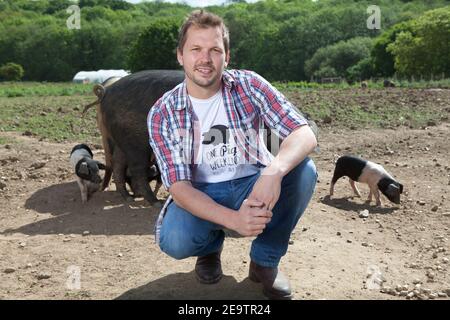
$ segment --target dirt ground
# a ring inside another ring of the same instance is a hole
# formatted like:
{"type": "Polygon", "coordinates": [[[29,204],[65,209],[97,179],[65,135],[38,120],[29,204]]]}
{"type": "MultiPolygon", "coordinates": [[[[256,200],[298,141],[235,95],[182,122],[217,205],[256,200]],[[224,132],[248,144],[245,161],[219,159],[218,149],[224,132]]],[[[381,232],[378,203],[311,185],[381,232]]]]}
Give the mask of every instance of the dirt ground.
{"type": "MultiPolygon", "coordinates": [[[[290,278],[296,299],[449,299],[450,293],[450,241],[450,123],[416,130],[410,128],[358,130],[323,129],[320,134],[320,152],[313,155],[319,172],[319,181],[313,200],[294,231],[287,255],[282,260],[280,267],[290,278]],[[369,191],[366,185],[359,185],[363,198],[353,198],[349,184],[343,179],[337,183],[333,199],[327,197],[334,161],[342,154],[356,154],[381,164],[406,187],[400,205],[393,205],[383,198],[383,208],[364,203],[369,191]],[[360,218],[360,212],[368,209],[368,218],[360,218]]],[[[0,147],[0,266],[0,299],[264,299],[260,285],[252,283],[247,277],[251,238],[227,238],[222,257],[225,277],[217,285],[202,285],[196,281],[193,271],[195,257],[178,261],[163,254],[155,244],[153,229],[158,212],[138,199],[133,204],[125,204],[112,186],[109,191],[96,193],[86,205],[81,204],[80,194],[68,160],[69,153],[74,144],[49,143],[15,133],[0,133],[2,137],[15,141],[0,147]]],[[[103,160],[103,150],[95,149],[95,158],[103,160]]],[[[157,196],[162,199],[168,194],[162,189],[157,196]]]]}

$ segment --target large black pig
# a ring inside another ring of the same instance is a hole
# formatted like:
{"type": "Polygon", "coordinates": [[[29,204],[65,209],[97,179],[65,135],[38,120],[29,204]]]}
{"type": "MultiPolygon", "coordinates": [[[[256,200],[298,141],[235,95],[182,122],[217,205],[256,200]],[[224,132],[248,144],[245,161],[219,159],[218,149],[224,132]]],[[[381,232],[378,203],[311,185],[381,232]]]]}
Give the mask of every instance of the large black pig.
{"type": "Polygon", "coordinates": [[[149,203],[154,204],[158,203],[155,195],[149,185],[149,168],[155,164],[155,158],[149,144],[149,138],[147,126],[147,116],[150,109],[159,98],[166,92],[172,89],[184,80],[184,75],[183,71],[167,70],[150,70],[138,72],[122,78],[110,86],[106,92],[101,102],[100,109],[102,120],[108,134],[108,144],[112,154],[112,166],[116,188],[124,198],[128,200],[130,196],[126,189],[126,182],[131,179],[131,187],[135,196],[143,196],[149,203]]]}

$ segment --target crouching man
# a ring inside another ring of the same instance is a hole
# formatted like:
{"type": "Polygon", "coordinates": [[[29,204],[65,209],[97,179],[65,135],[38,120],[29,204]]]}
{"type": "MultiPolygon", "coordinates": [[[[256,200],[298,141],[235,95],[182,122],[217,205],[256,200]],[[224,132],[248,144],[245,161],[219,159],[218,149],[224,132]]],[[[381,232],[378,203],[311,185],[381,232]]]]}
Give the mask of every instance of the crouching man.
{"type": "Polygon", "coordinates": [[[286,253],[290,235],[307,206],[313,194],[317,178],[315,164],[307,157],[318,144],[315,137],[307,122],[285,98],[282,94],[256,73],[243,70],[226,70],[230,57],[228,30],[219,16],[203,11],[194,11],[186,20],[180,30],[177,52],[177,59],[184,69],[186,80],[165,94],[152,108],[148,116],[150,144],[156,155],[163,182],[171,194],[156,223],[156,237],[161,249],[170,256],[179,259],[197,255],[195,270],[198,281],[208,284],[216,283],[222,278],[221,253],[225,236],[224,228],[233,230],[246,237],[253,237],[249,278],[262,284],[264,294],[271,299],[292,299],[289,281],[278,268],[281,259],[286,253]],[[264,122],[283,139],[278,155],[274,158],[264,145],[260,128],[264,122]]]}

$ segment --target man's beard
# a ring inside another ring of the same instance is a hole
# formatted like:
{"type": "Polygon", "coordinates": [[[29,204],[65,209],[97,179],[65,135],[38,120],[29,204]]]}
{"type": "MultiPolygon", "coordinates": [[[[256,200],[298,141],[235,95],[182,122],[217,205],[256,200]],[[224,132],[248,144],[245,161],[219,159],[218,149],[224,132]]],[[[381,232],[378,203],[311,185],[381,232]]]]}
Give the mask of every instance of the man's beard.
{"type": "MultiPolygon", "coordinates": [[[[204,88],[208,88],[212,86],[216,83],[217,79],[221,77],[222,72],[218,72],[210,79],[201,78],[201,76],[196,76],[196,69],[199,67],[195,67],[193,72],[191,73],[186,73],[188,78],[200,87],[204,88]]],[[[216,68],[211,68],[211,66],[207,66],[207,67],[212,69],[214,73],[215,70],[216,72],[216,68]]]]}

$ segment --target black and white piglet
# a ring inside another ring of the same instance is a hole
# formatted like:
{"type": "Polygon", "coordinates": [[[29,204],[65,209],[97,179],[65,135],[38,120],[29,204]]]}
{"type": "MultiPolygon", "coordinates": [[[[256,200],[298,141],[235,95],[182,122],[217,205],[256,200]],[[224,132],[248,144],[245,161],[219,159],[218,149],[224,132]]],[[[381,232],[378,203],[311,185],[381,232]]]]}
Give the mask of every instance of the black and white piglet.
{"type": "Polygon", "coordinates": [[[81,195],[82,203],[86,203],[90,195],[95,192],[100,188],[100,184],[102,180],[99,174],[99,170],[105,170],[105,165],[93,159],[93,154],[91,150],[87,145],[83,144],[77,144],[72,150],[70,156],[70,162],[75,171],[75,173],[78,179],[77,181],[80,189],[81,195]]]}
{"type": "Polygon", "coordinates": [[[337,160],[330,188],[330,196],[332,196],[334,192],[334,187],[337,180],[344,176],[349,177],[350,184],[355,194],[359,197],[361,197],[361,195],[355,184],[355,181],[369,184],[370,192],[367,201],[370,203],[374,194],[377,206],[381,206],[380,191],[392,202],[398,204],[400,203],[400,195],[403,191],[403,185],[395,180],[381,165],[353,156],[342,156],[337,160]]]}

